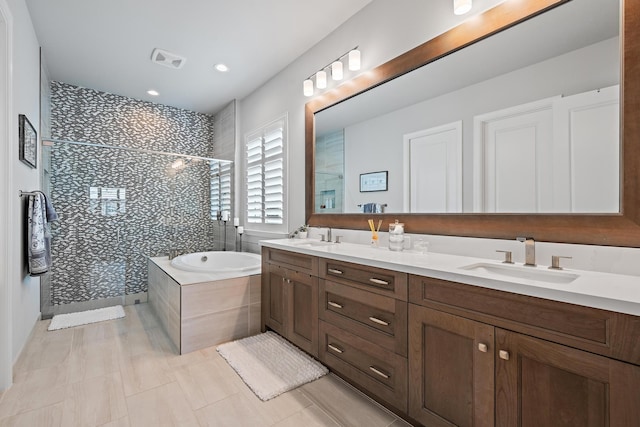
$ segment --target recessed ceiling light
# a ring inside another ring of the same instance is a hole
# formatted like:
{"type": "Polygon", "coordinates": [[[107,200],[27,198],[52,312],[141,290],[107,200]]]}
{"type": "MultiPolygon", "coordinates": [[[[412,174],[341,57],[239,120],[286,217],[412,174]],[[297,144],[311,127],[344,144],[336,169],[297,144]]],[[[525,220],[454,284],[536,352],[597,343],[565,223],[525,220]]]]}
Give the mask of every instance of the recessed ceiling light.
{"type": "Polygon", "coordinates": [[[158,96],[159,94],[160,93],[155,90],[148,90],[147,93],[152,96],[158,96]]]}
{"type": "Polygon", "coordinates": [[[219,63],[221,64],[217,64],[214,66],[216,70],[221,72],[225,72],[229,71],[229,69],[225,64],[219,63]]]}

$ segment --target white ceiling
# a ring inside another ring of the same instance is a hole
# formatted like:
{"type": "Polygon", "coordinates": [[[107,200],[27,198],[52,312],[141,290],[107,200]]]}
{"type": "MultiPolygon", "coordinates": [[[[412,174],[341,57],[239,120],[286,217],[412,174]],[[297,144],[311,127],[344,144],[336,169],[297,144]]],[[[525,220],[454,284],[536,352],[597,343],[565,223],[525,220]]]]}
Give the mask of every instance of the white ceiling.
{"type": "Polygon", "coordinates": [[[231,100],[245,97],[276,74],[368,4],[371,0],[240,0],[26,0],[44,56],[50,79],[116,94],[205,113],[216,113],[231,100]],[[150,59],[153,48],[160,48],[187,58],[182,69],[171,69],[152,63],[150,59]],[[212,66],[223,62],[231,68],[228,73],[218,73],[212,66]],[[161,95],[153,98],[145,92],[150,89],[156,89],[161,95]]]}

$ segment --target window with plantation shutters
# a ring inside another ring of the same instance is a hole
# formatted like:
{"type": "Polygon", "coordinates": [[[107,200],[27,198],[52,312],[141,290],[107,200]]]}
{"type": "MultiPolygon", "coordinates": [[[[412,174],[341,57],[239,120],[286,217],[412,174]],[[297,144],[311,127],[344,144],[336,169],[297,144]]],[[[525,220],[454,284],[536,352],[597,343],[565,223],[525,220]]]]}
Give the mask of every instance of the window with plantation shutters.
{"type": "Polygon", "coordinates": [[[231,185],[232,169],[231,171],[232,162],[211,161],[210,164],[210,198],[211,202],[210,207],[211,218],[215,220],[220,212],[225,211],[232,212],[231,199],[231,185]]]}
{"type": "Polygon", "coordinates": [[[247,196],[247,224],[284,225],[285,199],[285,170],[286,117],[283,117],[254,132],[247,134],[245,141],[247,196]]]}

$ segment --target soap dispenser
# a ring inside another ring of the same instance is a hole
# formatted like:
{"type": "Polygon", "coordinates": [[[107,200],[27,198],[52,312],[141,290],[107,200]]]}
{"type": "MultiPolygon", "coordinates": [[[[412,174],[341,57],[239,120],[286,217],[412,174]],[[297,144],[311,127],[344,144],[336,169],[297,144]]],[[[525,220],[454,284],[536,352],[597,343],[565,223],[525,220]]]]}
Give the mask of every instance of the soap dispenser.
{"type": "Polygon", "coordinates": [[[395,223],[389,224],[389,249],[393,251],[402,251],[404,248],[404,223],[400,223],[395,219],[395,223]]]}

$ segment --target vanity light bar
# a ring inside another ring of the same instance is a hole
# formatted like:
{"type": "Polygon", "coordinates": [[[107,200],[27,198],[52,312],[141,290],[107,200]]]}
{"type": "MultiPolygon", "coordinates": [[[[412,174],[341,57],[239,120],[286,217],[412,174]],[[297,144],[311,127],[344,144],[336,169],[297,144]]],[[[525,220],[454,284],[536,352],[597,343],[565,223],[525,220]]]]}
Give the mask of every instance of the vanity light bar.
{"type": "Polygon", "coordinates": [[[351,71],[358,71],[361,67],[361,53],[357,46],[346,52],[335,60],[320,69],[303,81],[303,94],[308,97],[313,95],[314,91],[314,86],[313,79],[315,78],[317,89],[325,89],[327,86],[327,69],[331,71],[331,79],[338,81],[344,79],[344,65],[342,61],[346,56],[347,58],[348,69],[351,71]]]}

